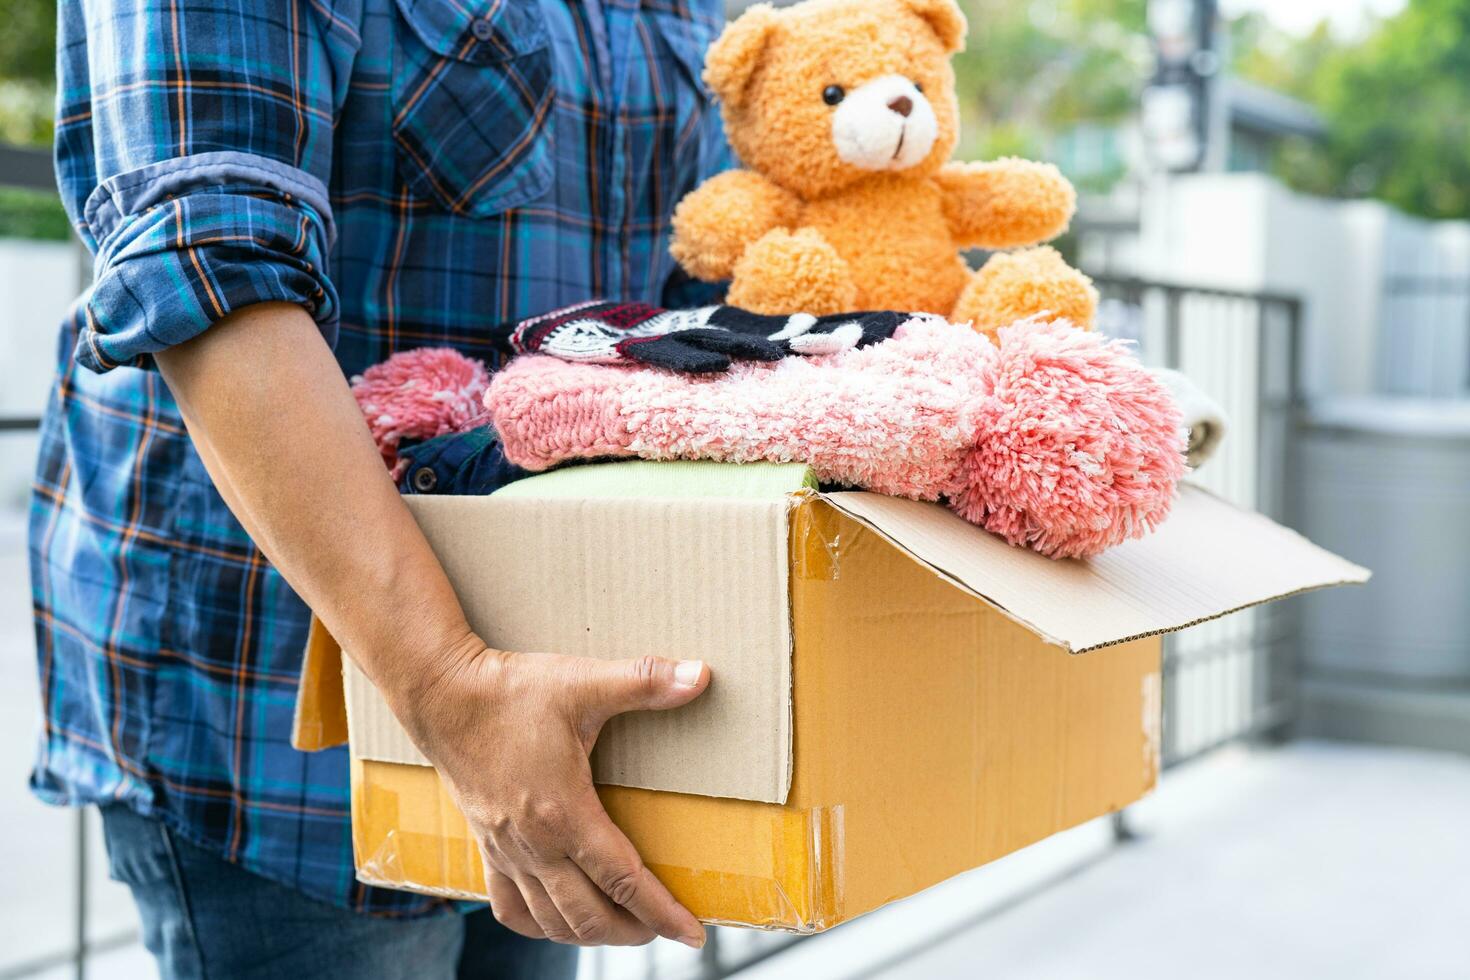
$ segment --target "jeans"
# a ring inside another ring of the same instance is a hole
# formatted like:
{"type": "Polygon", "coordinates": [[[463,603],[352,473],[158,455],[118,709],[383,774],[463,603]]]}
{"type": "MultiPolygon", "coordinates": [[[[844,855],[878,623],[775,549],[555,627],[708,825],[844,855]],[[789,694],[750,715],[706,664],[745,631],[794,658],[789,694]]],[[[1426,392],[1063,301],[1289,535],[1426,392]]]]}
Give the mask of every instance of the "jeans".
{"type": "Polygon", "coordinates": [[[114,805],[101,808],[111,876],[130,887],[141,917],[144,942],[157,961],[163,980],[203,980],[207,978],[312,978],[316,980],[395,980],[413,978],[486,978],[572,980],[577,972],[577,948],[521,937],[497,923],[489,910],[412,919],[375,918],[324,904],[254,874],[184,840],[156,820],[141,817],[125,806],[114,805]]]}
{"type": "Polygon", "coordinates": [[[510,483],[535,474],[509,463],[505,458],[499,439],[487,424],[466,431],[448,434],[424,441],[399,447],[399,458],[407,463],[400,482],[400,491],[406,494],[487,495],[510,483]]]}

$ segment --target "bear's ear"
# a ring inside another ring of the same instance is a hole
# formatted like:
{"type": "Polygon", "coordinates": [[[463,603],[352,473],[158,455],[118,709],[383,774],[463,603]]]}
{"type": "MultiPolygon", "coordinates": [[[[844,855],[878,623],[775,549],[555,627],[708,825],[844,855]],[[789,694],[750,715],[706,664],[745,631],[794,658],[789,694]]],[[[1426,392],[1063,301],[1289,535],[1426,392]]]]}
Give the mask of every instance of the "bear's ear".
{"type": "Polygon", "coordinates": [[[726,26],[723,32],[708,49],[703,78],[721,101],[733,107],[739,106],[758,66],[767,43],[776,26],[777,14],[769,3],[759,3],[751,6],[738,18],[726,26]]]}
{"type": "Polygon", "coordinates": [[[925,20],[937,36],[947,53],[953,54],[963,49],[967,28],[966,19],[956,0],[897,0],[901,5],[925,20]]]}

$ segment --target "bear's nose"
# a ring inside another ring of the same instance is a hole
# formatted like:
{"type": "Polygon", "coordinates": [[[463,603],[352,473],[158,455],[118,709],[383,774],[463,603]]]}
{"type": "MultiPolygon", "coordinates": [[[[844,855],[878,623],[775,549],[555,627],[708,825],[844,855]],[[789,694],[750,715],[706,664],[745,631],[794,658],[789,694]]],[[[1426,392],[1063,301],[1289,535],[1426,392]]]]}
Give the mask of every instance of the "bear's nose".
{"type": "Polygon", "coordinates": [[[913,108],[913,102],[908,96],[899,96],[888,103],[888,108],[902,117],[908,118],[913,108]]]}

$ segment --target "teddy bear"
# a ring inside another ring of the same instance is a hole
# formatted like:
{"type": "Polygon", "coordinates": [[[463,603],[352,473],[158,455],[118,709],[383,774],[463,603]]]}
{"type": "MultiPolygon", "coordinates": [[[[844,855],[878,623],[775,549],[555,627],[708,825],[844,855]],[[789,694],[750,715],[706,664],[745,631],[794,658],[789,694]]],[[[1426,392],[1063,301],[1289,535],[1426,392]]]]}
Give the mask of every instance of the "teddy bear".
{"type": "Polygon", "coordinates": [[[987,333],[1039,313],[1089,327],[1096,316],[1097,294],[1089,280],[1044,243],[1065,232],[1075,209],[1075,190],[1054,166],[1016,159],[979,163],[950,161],[958,136],[958,102],[950,56],[962,48],[968,24],[954,0],[807,0],[779,10],[757,3],[731,23],[708,50],[704,78],[720,104],[728,139],[744,167],[715,175],[681,200],[674,213],[671,254],[691,276],[708,282],[731,280],[727,302],[760,313],[835,313],[867,308],[935,313],[987,333]],[[971,247],[996,251],[981,270],[972,272],[958,253],[971,247]]]}

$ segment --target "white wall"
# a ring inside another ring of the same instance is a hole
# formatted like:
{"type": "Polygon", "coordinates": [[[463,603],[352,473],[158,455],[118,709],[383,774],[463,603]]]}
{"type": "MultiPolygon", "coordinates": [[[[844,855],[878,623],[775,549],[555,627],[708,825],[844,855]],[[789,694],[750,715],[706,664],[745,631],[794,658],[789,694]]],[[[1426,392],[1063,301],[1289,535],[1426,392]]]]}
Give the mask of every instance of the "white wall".
{"type": "Polygon", "coordinates": [[[1295,194],[1267,175],[1227,174],[1166,178],[1151,186],[1142,197],[1139,270],[1143,278],[1296,295],[1305,302],[1304,377],[1308,394],[1364,395],[1378,391],[1444,396],[1463,394],[1470,381],[1470,224],[1412,219],[1379,202],[1342,202],[1295,194]],[[1385,286],[1412,280],[1397,292],[1385,286]]]}
{"type": "MultiPolygon", "coordinates": [[[[78,293],[81,261],[76,245],[69,243],[0,239],[0,417],[37,416],[42,412],[53,377],[58,328],[68,306],[78,293]]],[[[14,508],[23,502],[32,475],[35,441],[31,434],[0,433],[0,509],[14,508]]]]}
{"type": "Polygon", "coordinates": [[[1305,301],[1305,374],[1309,391],[1328,389],[1365,390],[1372,377],[1368,370],[1376,313],[1369,297],[1358,290],[1362,278],[1349,271],[1362,264],[1360,240],[1340,206],[1291,194],[1270,177],[1241,174],[1162,179],[1145,195],[1141,226],[1144,277],[1256,292],[1278,292],[1301,297],[1305,301]]]}
{"type": "Polygon", "coordinates": [[[1380,334],[1378,338],[1380,390],[1387,393],[1426,396],[1463,396],[1470,387],[1470,271],[1470,224],[1463,222],[1430,222],[1383,209],[1382,260],[1385,278],[1380,334]]]}

